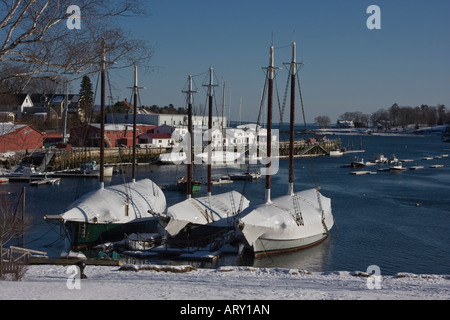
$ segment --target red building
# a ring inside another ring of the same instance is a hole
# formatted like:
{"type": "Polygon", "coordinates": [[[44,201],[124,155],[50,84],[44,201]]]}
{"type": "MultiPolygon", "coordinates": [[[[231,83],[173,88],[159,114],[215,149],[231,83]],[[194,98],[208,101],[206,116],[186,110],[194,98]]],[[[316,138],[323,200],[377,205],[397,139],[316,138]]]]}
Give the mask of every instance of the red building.
{"type": "Polygon", "coordinates": [[[44,142],[44,138],[43,134],[36,130],[32,127],[28,125],[15,125],[12,123],[0,123],[0,152],[28,151],[32,151],[43,148],[44,142]]]}
{"type": "MultiPolygon", "coordinates": [[[[100,147],[101,133],[100,124],[92,124],[88,125],[84,125],[70,129],[70,143],[75,147],[100,147]]],[[[116,147],[123,146],[132,147],[133,143],[133,126],[125,124],[105,124],[105,146],[110,147],[116,147]]],[[[151,131],[156,128],[156,126],[146,125],[137,125],[137,136],[151,131]]]]}

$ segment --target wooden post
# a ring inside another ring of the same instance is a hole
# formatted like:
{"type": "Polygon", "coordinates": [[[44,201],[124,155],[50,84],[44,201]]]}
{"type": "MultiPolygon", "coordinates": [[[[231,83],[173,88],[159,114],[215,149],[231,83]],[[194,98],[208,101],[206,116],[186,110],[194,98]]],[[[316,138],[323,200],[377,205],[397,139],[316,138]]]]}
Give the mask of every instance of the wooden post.
{"type": "Polygon", "coordinates": [[[27,188],[23,187],[22,196],[22,247],[25,247],[25,232],[24,228],[25,222],[25,205],[26,201],[25,199],[26,189],[27,188]]]}

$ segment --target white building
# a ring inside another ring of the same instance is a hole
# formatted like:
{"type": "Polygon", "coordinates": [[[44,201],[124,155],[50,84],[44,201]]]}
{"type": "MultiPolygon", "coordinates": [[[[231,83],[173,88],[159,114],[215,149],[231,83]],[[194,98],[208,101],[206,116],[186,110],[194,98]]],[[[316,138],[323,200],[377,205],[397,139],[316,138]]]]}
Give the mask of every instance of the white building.
{"type": "MultiPolygon", "coordinates": [[[[188,115],[172,114],[145,114],[141,113],[136,115],[138,123],[145,124],[154,125],[159,127],[165,125],[174,127],[179,126],[188,126],[188,115]]],[[[123,113],[125,114],[107,114],[106,119],[107,123],[126,123],[133,124],[133,114],[123,113]]],[[[208,126],[208,116],[193,116],[192,118],[194,126],[208,126]]],[[[225,126],[227,122],[227,117],[213,117],[213,128],[222,128],[222,122],[225,126]]]]}
{"type": "Polygon", "coordinates": [[[139,136],[139,144],[138,146],[142,148],[144,146],[156,147],[165,148],[169,148],[173,147],[174,143],[172,142],[172,138],[170,134],[154,133],[147,133],[149,134],[144,134],[139,136]]]}

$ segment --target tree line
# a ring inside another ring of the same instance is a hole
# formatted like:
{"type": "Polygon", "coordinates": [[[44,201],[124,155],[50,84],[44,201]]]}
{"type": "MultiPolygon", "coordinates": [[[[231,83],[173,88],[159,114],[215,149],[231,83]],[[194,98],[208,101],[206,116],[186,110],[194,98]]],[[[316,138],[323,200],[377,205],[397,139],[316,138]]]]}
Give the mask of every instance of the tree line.
{"type": "MultiPolygon", "coordinates": [[[[421,126],[432,126],[448,124],[450,123],[450,111],[448,111],[444,105],[440,104],[436,106],[430,106],[423,104],[420,106],[413,107],[407,106],[400,106],[396,103],[387,109],[383,108],[371,114],[365,114],[359,111],[353,112],[346,112],[338,117],[338,121],[353,121],[354,126],[357,128],[365,128],[372,127],[380,129],[388,129],[396,127],[400,127],[405,128],[409,126],[414,126],[418,128],[421,126]]],[[[319,126],[325,128],[330,126],[331,122],[328,116],[317,116],[314,121],[319,126]]]]}

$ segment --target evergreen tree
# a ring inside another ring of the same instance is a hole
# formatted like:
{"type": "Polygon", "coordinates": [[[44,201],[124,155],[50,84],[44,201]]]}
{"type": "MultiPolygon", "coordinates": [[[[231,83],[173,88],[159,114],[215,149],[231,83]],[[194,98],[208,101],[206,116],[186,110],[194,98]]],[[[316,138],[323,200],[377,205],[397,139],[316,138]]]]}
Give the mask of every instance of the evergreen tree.
{"type": "Polygon", "coordinates": [[[84,115],[84,119],[80,119],[82,122],[89,123],[91,122],[93,114],[93,107],[94,100],[91,80],[88,76],[84,76],[82,79],[81,85],[79,93],[80,97],[80,106],[84,115]]]}

